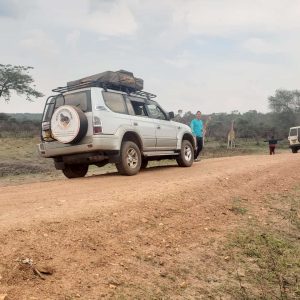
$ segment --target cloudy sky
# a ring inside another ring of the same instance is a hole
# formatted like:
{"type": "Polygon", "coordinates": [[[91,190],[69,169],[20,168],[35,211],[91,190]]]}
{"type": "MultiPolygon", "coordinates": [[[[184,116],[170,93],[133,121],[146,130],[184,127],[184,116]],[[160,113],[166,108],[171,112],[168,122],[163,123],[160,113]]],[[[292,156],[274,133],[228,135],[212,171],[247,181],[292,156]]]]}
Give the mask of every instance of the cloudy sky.
{"type": "MultiPolygon", "coordinates": [[[[203,113],[239,111],[243,112],[252,109],[264,112],[268,111],[267,98],[279,88],[300,89],[300,0],[105,0],[0,0],[0,64],[30,65],[34,67],[32,73],[38,89],[49,96],[52,88],[65,85],[67,81],[73,80],[102,71],[125,69],[144,79],[145,90],[157,94],[159,103],[168,110],[194,111],[200,109],[203,113]]],[[[39,99],[34,103],[29,103],[15,95],[9,105],[0,100],[0,112],[41,112],[46,98],[39,99]]]]}

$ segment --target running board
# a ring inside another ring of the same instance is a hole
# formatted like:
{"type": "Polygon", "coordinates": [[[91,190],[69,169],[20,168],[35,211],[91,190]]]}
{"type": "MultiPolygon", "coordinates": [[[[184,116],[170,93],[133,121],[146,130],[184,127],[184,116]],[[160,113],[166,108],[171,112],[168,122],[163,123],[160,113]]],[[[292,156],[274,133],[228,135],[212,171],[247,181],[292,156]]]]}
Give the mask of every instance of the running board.
{"type": "Polygon", "coordinates": [[[179,154],[179,153],[172,151],[153,151],[151,152],[143,152],[143,155],[147,157],[156,156],[178,156],[179,154]]]}

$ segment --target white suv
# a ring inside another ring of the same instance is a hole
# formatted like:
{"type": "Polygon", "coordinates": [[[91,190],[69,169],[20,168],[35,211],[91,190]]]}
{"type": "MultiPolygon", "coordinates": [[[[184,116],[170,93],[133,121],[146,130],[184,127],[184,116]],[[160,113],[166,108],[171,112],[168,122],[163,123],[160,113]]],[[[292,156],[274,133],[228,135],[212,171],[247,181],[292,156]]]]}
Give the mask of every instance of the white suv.
{"type": "Polygon", "coordinates": [[[291,127],[289,132],[289,136],[288,138],[290,146],[289,146],[291,149],[293,153],[297,153],[300,148],[300,126],[296,126],[298,127],[291,127]]]}
{"type": "Polygon", "coordinates": [[[129,175],[136,175],[141,168],[145,168],[149,160],[176,159],[179,166],[184,167],[189,167],[193,164],[195,143],[191,130],[188,126],[171,120],[174,116],[174,112],[166,113],[154,99],[155,95],[139,90],[117,91],[115,86],[109,88],[102,82],[93,80],[76,83],[70,86],[54,89],[57,94],[48,98],[45,107],[42,121],[41,142],[38,146],[40,154],[44,157],[54,159],[56,169],[60,169],[67,178],[76,178],[85,176],[91,164],[101,167],[108,163],[115,163],[120,174],[129,175]]]}

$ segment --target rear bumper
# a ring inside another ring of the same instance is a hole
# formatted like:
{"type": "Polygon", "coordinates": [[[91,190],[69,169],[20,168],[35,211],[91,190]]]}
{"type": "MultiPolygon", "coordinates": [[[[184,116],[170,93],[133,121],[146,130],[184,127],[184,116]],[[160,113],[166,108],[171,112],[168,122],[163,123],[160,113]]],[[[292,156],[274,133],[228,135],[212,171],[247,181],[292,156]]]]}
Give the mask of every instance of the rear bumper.
{"type": "Polygon", "coordinates": [[[100,135],[98,136],[94,136],[88,141],[82,141],[85,143],[77,145],[67,144],[60,143],[56,141],[50,142],[43,142],[37,145],[39,153],[42,157],[49,158],[53,158],[59,156],[65,156],[67,155],[83,153],[99,151],[120,151],[120,141],[118,137],[114,135],[100,135]]]}

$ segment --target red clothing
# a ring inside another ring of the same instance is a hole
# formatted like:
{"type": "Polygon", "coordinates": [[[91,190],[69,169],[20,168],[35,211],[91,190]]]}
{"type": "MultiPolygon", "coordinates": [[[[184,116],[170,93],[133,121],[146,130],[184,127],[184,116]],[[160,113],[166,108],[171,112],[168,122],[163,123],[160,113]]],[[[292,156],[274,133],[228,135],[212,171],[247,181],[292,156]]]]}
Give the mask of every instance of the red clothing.
{"type": "Polygon", "coordinates": [[[275,147],[277,146],[273,145],[269,145],[270,155],[274,154],[273,155],[275,154],[275,147]]]}

